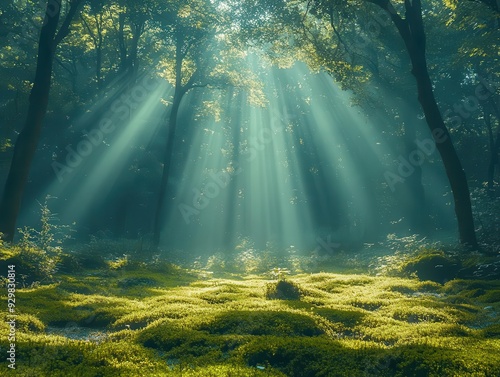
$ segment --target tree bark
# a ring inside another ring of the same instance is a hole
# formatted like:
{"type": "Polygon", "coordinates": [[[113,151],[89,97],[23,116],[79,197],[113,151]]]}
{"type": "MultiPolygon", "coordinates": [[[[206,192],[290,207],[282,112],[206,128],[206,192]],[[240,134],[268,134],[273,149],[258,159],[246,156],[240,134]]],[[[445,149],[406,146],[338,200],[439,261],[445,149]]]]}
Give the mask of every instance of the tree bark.
{"type": "Polygon", "coordinates": [[[457,218],[460,242],[476,248],[477,244],[471,205],[470,194],[466,176],[453,144],[448,130],[445,124],[434,96],[432,84],[428,70],[425,51],[426,47],[426,39],[422,17],[421,0],[405,0],[405,19],[401,18],[394,8],[390,0],[367,0],[386,10],[389,14],[399,33],[403,39],[411,60],[412,68],[412,74],[415,78],[417,84],[418,98],[424,112],[425,118],[433,137],[438,151],[442,159],[454,198],[455,212],[457,218]]]}
{"type": "Polygon", "coordinates": [[[28,180],[30,168],[38,143],[48,104],[55,50],[58,44],[69,32],[69,26],[77,10],[80,1],[73,2],[61,27],[57,33],[61,9],[61,1],[48,0],[47,4],[44,22],[40,33],[38,50],[37,65],[33,87],[30,94],[26,122],[16,141],[12,161],[0,204],[0,231],[4,240],[9,242],[13,240],[17,220],[21,205],[24,189],[28,180]]]}
{"type": "Polygon", "coordinates": [[[178,112],[182,99],[187,90],[187,86],[183,86],[182,81],[182,64],[184,57],[182,50],[184,39],[181,31],[176,33],[175,72],[175,84],[172,108],[169,117],[167,142],[163,162],[163,167],[161,180],[154,220],[153,229],[153,246],[158,247],[160,241],[161,225],[161,216],[165,202],[165,195],[168,184],[173,151],[178,112]]]}
{"type": "Polygon", "coordinates": [[[172,159],[175,135],[177,124],[177,119],[180,103],[182,99],[182,95],[174,95],[174,99],[169,117],[169,124],[167,140],[163,162],[162,176],[158,195],[158,199],[155,212],[153,231],[153,246],[157,247],[159,245],[161,229],[161,224],[163,209],[165,205],[165,196],[169,178],[172,159]]]}

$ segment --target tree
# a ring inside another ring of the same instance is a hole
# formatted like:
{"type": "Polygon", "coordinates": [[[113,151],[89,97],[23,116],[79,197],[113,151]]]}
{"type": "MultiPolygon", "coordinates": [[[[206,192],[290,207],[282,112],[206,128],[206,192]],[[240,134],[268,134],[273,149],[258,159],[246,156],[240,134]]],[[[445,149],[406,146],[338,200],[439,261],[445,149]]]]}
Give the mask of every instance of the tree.
{"type": "Polygon", "coordinates": [[[74,0],[69,2],[69,8],[59,28],[59,22],[62,5],[61,1],[53,0],[48,0],[43,25],[41,29],[38,46],[37,66],[29,101],[29,105],[25,124],[15,143],[14,152],[9,172],[0,204],[0,230],[5,241],[12,241],[14,236],[16,223],[20,208],[24,189],[28,179],[30,167],[36,150],[48,104],[51,83],[53,63],[56,49],[58,45],[69,33],[71,24],[83,0],[74,0]]]}
{"type": "MultiPolygon", "coordinates": [[[[287,47],[281,48],[285,55],[290,55],[286,49],[296,51],[297,46],[302,52],[296,56],[305,60],[313,69],[322,68],[331,74],[343,88],[351,89],[356,93],[363,93],[363,84],[368,82],[371,75],[376,74],[377,67],[373,64],[377,51],[371,46],[362,45],[359,49],[350,43],[354,39],[349,35],[358,34],[367,16],[373,13],[369,7],[363,6],[366,2],[375,4],[389,15],[391,21],[395,26],[404,44],[404,48],[412,66],[411,72],[415,79],[418,94],[417,98],[423,110],[425,118],[443,162],[453,194],[461,243],[477,246],[468,185],[464,171],[438,106],[427,66],[425,34],[420,0],[406,0],[403,5],[405,12],[405,17],[399,15],[390,0],[365,0],[361,2],[343,2],[335,0],[287,2],[280,0],[258,2],[254,7],[263,8],[252,21],[259,26],[267,23],[275,26],[263,26],[261,35],[251,32],[269,45],[269,39],[265,31],[280,35],[275,40],[285,39],[287,47]]],[[[392,50],[393,46],[387,44],[383,46],[385,50],[392,50]]]]}
{"type": "MultiPolygon", "coordinates": [[[[466,113],[468,124],[463,126],[469,134],[472,130],[487,139],[484,150],[488,152],[486,178],[489,197],[496,197],[495,180],[495,168],[499,165],[500,141],[500,103],[497,96],[498,90],[493,84],[499,77],[499,59],[497,51],[500,47],[500,41],[498,37],[500,30],[500,15],[498,7],[500,3],[493,1],[460,1],[454,0],[445,3],[449,16],[446,21],[447,29],[468,33],[468,37],[463,40],[459,47],[459,56],[452,56],[452,61],[463,70],[463,77],[456,81],[471,85],[469,92],[474,93],[477,103],[476,107],[482,109],[482,117],[470,117],[466,113]],[[478,88],[484,88],[484,93],[475,94],[474,91],[478,88]]],[[[481,166],[485,165],[486,158],[484,156],[481,166]]]]}
{"type": "Polygon", "coordinates": [[[91,40],[96,57],[95,62],[96,78],[97,88],[100,92],[103,88],[102,70],[103,46],[106,29],[106,16],[103,4],[101,1],[91,1],[87,6],[86,12],[80,13],[80,18],[91,40]]]}
{"type": "Polygon", "coordinates": [[[412,74],[415,78],[417,84],[418,98],[424,112],[426,120],[435,142],[437,149],[441,156],[454,198],[455,210],[458,222],[460,242],[476,248],[477,243],[472,212],[469,189],[466,176],[436,101],[432,83],[428,70],[426,56],[426,40],[420,0],[405,0],[404,6],[405,10],[405,18],[401,17],[397,12],[390,0],[367,0],[388,12],[392,20],[404,42],[412,64],[412,74]]]}
{"type": "Polygon", "coordinates": [[[139,63],[138,58],[139,40],[146,29],[147,24],[147,20],[151,15],[151,8],[154,8],[154,3],[150,2],[138,2],[127,0],[122,0],[120,4],[122,8],[118,15],[118,28],[116,29],[120,58],[120,64],[119,68],[120,72],[129,74],[132,78],[137,75],[139,63]],[[128,19],[128,33],[126,30],[126,22],[128,19]]]}
{"type": "Polygon", "coordinates": [[[205,0],[192,0],[186,3],[175,3],[157,14],[156,18],[161,25],[164,46],[167,51],[166,56],[159,62],[159,67],[163,72],[162,76],[173,86],[173,95],[169,102],[169,109],[167,138],[162,161],[162,172],[154,218],[153,231],[153,244],[158,246],[160,239],[162,216],[166,206],[166,200],[165,196],[168,185],[174,149],[178,115],[182,100],[188,92],[195,88],[221,89],[229,86],[250,89],[251,93],[258,92],[253,74],[245,69],[243,62],[245,54],[233,46],[229,40],[228,20],[223,12],[217,9],[215,3],[205,0]]]}

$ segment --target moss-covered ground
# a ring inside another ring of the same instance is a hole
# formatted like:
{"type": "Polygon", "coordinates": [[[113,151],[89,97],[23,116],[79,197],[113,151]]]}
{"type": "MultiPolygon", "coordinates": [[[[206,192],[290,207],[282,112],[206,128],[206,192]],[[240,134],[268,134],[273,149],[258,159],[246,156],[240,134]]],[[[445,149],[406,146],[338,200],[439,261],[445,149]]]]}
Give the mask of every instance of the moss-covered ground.
{"type": "MultiPolygon", "coordinates": [[[[83,269],[70,273],[58,273],[53,283],[18,289],[16,293],[16,371],[9,370],[5,356],[0,361],[0,375],[31,376],[184,376],[233,376],[353,377],[358,376],[500,376],[500,282],[496,280],[452,279],[443,284],[416,277],[408,278],[364,274],[306,273],[289,275],[278,281],[267,275],[233,275],[200,274],[164,263],[154,266],[143,264],[128,265],[116,263],[95,269],[83,269]]],[[[7,311],[1,313],[0,333],[8,334],[7,311]]],[[[7,354],[8,340],[2,335],[0,345],[2,355],[7,354]]],[[[3,289],[2,303],[8,300],[3,289]]]]}

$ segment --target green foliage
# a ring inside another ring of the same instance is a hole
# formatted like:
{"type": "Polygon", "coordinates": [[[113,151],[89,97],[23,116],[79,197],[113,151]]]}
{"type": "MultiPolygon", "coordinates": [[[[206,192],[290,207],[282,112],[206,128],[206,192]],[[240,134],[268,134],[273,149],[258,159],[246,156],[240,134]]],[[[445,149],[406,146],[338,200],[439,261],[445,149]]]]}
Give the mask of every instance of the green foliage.
{"type": "Polygon", "coordinates": [[[61,245],[67,240],[71,238],[71,226],[58,224],[58,219],[56,214],[52,213],[48,205],[48,201],[55,198],[48,195],[45,199],[44,203],[39,203],[40,209],[40,226],[39,230],[32,228],[25,227],[18,230],[22,237],[19,242],[20,248],[25,248],[36,247],[54,256],[59,255],[62,251],[61,245]]]}
{"type": "Polygon", "coordinates": [[[71,230],[69,226],[57,224],[57,217],[51,211],[48,206],[48,201],[53,197],[47,196],[44,203],[40,205],[41,214],[40,219],[40,230],[26,227],[18,230],[22,236],[17,244],[10,246],[0,242],[0,247],[5,251],[0,258],[0,266],[5,272],[7,264],[14,264],[19,277],[18,281],[23,288],[34,284],[52,282],[61,265],[67,268],[78,268],[76,261],[72,260],[67,254],[63,253],[62,246],[65,240],[69,239],[71,230]]]}

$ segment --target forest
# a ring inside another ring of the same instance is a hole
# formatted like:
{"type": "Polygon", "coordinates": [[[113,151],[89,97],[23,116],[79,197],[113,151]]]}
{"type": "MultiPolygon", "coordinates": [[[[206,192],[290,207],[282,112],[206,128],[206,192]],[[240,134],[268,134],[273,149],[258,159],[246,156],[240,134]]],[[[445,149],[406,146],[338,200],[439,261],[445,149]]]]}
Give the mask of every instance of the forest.
{"type": "Polygon", "coordinates": [[[188,376],[212,377],[500,376],[500,2],[496,0],[26,0],[3,0],[0,6],[0,261],[1,301],[0,376],[188,376]]]}

